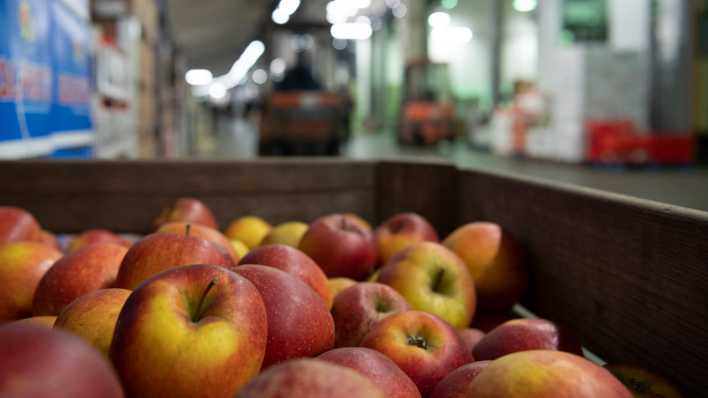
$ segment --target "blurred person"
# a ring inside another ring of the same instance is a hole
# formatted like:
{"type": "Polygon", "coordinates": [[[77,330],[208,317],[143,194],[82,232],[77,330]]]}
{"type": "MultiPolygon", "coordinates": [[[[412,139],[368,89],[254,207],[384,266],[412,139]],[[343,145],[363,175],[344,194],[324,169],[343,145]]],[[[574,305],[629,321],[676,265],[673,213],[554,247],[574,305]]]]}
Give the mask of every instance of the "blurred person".
{"type": "Polygon", "coordinates": [[[321,91],[322,87],[319,81],[315,78],[310,61],[305,51],[301,50],[296,53],[296,62],[294,66],[286,71],[283,80],[276,85],[276,91],[321,91]]]}

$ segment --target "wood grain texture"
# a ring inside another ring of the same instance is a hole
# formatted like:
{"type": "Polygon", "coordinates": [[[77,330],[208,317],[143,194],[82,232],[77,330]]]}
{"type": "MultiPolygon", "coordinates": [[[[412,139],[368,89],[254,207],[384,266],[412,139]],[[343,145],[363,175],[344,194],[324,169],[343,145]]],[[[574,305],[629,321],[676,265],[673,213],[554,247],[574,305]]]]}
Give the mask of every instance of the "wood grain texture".
{"type": "Polygon", "coordinates": [[[394,162],[380,162],[378,169],[377,212],[379,221],[384,221],[388,218],[400,212],[415,212],[421,214],[435,226],[442,238],[458,225],[457,217],[458,195],[457,170],[454,166],[444,163],[416,163],[394,162]]]}
{"type": "Polygon", "coordinates": [[[689,397],[702,396],[708,389],[707,369],[708,345],[708,214],[701,212],[589,190],[477,172],[462,172],[460,179],[460,223],[483,220],[498,222],[522,242],[528,250],[532,272],[531,287],[524,304],[538,314],[567,325],[580,335],[585,345],[609,362],[635,363],[658,372],[681,384],[689,397]]]}
{"type": "Polygon", "coordinates": [[[204,201],[214,212],[222,228],[233,218],[254,213],[273,223],[288,221],[309,221],[324,214],[336,212],[352,211],[372,222],[376,219],[374,200],[376,176],[374,163],[319,160],[274,160],[253,162],[0,162],[0,204],[22,207],[32,212],[47,230],[65,233],[74,233],[90,228],[106,228],[119,232],[146,233],[152,231],[152,222],[162,209],[169,206],[179,197],[194,197],[204,201]]]}

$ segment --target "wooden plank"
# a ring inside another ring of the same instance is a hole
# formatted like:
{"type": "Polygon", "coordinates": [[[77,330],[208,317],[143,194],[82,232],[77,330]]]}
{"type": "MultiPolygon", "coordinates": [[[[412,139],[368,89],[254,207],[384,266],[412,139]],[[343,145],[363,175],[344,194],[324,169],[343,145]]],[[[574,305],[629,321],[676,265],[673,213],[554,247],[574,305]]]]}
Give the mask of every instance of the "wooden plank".
{"type": "Polygon", "coordinates": [[[442,238],[458,224],[456,219],[457,203],[458,198],[457,169],[449,163],[413,163],[388,161],[379,163],[377,182],[377,190],[376,199],[378,219],[383,222],[392,215],[402,212],[416,212],[428,219],[438,230],[442,238]]]}
{"type": "Polygon", "coordinates": [[[460,222],[487,220],[498,222],[525,244],[529,252],[532,270],[531,289],[524,304],[538,314],[567,325],[576,331],[590,349],[611,362],[635,363],[657,371],[681,384],[689,396],[702,396],[708,387],[705,362],[708,357],[708,226],[708,213],[584,189],[520,178],[470,171],[460,175],[460,222]]]}
{"type": "Polygon", "coordinates": [[[334,212],[353,211],[374,223],[376,214],[374,204],[376,167],[374,163],[312,160],[306,161],[285,160],[281,161],[234,162],[0,162],[0,186],[8,188],[0,191],[0,204],[23,207],[35,214],[45,228],[59,233],[71,233],[98,227],[106,228],[119,232],[143,233],[150,232],[152,220],[178,197],[187,196],[199,198],[213,209],[222,227],[235,217],[248,214],[259,215],[274,223],[298,220],[308,222],[319,216],[334,212]]]}

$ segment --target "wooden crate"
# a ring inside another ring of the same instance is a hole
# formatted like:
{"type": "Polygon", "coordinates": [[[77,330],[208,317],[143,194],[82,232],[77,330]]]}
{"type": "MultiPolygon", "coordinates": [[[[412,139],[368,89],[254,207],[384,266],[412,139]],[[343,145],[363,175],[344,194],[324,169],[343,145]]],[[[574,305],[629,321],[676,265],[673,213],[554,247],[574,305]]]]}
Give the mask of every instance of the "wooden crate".
{"type": "Polygon", "coordinates": [[[565,185],[475,171],[464,171],[447,164],[321,160],[267,160],[240,162],[0,162],[0,204],[21,206],[34,213],[47,229],[59,232],[77,232],[97,226],[121,232],[148,233],[154,216],[179,196],[193,196],[202,199],[214,210],[222,225],[239,215],[256,214],[276,223],[291,220],[309,221],[326,213],[350,211],[376,223],[399,211],[420,212],[436,225],[442,236],[463,223],[487,219],[501,224],[527,246],[533,281],[523,304],[539,315],[563,323],[579,334],[588,348],[610,362],[627,362],[653,369],[676,381],[690,397],[703,396],[708,384],[708,213],[565,185]]]}

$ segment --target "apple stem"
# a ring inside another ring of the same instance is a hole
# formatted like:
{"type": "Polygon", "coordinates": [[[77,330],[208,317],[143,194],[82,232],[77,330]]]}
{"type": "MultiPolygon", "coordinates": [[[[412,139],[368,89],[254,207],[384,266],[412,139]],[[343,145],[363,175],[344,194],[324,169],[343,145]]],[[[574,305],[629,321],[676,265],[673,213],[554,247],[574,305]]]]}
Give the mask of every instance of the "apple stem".
{"type": "Polygon", "coordinates": [[[185,236],[189,237],[190,235],[191,228],[191,224],[186,224],[185,227],[185,236]]]}
{"type": "Polygon", "coordinates": [[[204,291],[199,301],[195,312],[192,321],[197,323],[201,318],[203,314],[201,313],[204,311],[203,306],[207,296],[211,289],[216,285],[217,281],[214,279],[212,279],[204,291]]]}
{"type": "Polygon", "coordinates": [[[415,346],[420,348],[424,350],[427,350],[428,346],[426,339],[420,336],[407,336],[407,341],[408,345],[415,346]]]}
{"type": "Polygon", "coordinates": [[[438,269],[433,277],[433,279],[432,288],[433,292],[440,293],[442,293],[442,284],[445,271],[444,269],[438,269]]]}

